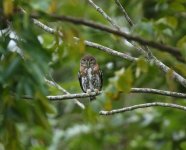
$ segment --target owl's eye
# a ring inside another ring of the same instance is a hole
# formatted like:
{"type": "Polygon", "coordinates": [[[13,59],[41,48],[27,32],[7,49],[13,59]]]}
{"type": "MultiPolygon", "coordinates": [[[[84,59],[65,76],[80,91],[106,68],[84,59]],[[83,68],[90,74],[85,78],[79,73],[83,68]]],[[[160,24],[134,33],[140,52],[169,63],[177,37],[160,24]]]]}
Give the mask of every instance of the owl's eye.
{"type": "Polygon", "coordinates": [[[94,59],[90,59],[90,62],[94,62],[94,59]]]}
{"type": "Polygon", "coordinates": [[[85,61],[87,60],[83,59],[82,58],[81,63],[85,63],[85,61]]]}

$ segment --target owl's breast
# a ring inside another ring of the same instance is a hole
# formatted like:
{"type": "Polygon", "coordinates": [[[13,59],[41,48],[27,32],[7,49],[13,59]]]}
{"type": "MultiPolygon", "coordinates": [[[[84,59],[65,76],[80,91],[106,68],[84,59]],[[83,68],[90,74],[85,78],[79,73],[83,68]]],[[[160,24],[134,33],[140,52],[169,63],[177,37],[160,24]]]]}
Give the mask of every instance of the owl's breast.
{"type": "Polygon", "coordinates": [[[87,70],[87,74],[90,80],[92,77],[92,68],[88,68],[87,70]]]}

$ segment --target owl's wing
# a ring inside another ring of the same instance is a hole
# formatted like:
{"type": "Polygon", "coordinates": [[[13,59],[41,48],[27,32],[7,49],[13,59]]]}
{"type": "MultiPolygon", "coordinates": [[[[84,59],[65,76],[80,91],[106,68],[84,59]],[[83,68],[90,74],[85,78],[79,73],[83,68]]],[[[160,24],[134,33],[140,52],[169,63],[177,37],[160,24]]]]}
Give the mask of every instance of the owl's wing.
{"type": "Polygon", "coordinates": [[[100,81],[101,81],[100,85],[100,89],[99,90],[101,91],[103,84],[103,73],[100,69],[99,71],[100,81]]]}
{"type": "Polygon", "coordinates": [[[82,89],[82,91],[86,93],[83,88],[82,83],[82,78],[80,72],[78,72],[78,77],[81,89],[82,89]]]}

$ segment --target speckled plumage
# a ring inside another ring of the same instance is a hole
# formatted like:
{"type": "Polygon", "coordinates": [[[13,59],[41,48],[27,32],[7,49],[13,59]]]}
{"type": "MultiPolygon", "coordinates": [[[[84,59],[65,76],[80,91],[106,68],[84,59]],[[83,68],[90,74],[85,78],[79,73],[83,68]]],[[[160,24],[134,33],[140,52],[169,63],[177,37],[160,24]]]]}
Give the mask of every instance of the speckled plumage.
{"type": "MultiPolygon", "coordinates": [[[[92,92],[94,92],[101,91],[102,87],[103,81],[102,71],[99,69],[99,65],[97,64],[96,60],[93,56],[87,55],[83,57],[80,62],[80,71],[78,72],[78,76],[81,88],[85,93],[92,92]]],[[[90,97],[90,101],[91,100],[95,99],[94,95],[93,97],[90,97]]]]}

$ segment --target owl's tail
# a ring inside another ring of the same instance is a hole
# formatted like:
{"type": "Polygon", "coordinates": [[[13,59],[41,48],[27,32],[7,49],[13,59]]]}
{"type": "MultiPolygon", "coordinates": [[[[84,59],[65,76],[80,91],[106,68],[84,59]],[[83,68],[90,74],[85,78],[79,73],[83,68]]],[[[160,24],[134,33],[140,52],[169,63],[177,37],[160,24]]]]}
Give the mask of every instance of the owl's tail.
{"type": "Polygon", "coordinates": [[[90,101],[92,101],[96,99],[96,97],[95,96],[91,96],[90,99],[90,101]]]}

